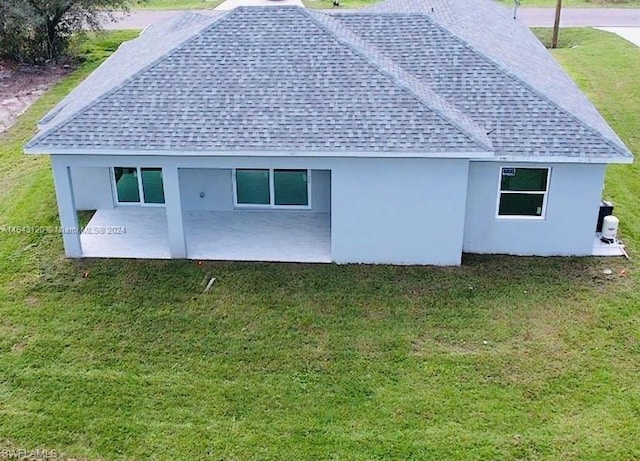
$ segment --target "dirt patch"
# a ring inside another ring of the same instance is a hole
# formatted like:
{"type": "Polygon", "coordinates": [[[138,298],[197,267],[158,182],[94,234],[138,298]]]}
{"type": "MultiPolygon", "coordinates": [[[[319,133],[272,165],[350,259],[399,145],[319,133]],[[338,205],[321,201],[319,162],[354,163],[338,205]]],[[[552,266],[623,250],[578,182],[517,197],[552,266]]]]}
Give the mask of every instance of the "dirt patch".
{"type": "Polygon", "coordinates": [[[14,124],[17,118],[37,99],[54,84],[68,74],[72,69],[68,66],[55,65],[37,66],[23,66],[0,60],[0,133],[5,131],[14,124]]]}

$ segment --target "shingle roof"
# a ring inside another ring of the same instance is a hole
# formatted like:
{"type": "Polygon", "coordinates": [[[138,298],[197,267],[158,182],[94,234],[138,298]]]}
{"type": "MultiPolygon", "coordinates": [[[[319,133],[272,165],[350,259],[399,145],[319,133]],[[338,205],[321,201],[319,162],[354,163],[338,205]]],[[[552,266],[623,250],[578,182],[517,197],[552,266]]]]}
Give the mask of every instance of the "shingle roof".
{"type": "MultiPolygon", "coordinates": [[[[593,161],[620,161],[632,155],[541,45],[548,66],[561,74],[560,87],[571,93],[555,99],[548,92],[550,86],[518,74],[521,70],[506,69],[495,51],[492,55],[480,49],[491,40],[484,38],[472,43],[464,24],[444,6],[439,18],[421,11],[433,1],[445,6],[449,0],[395,0],[394,6],[411,9],[422,4],[419,14],[374,12],[332,15],[291,7],[239,8],[216,18],[187,14],[149,28],[141,37],[125,45],[46,117],[39,134],[26,146],[30,152],[89,150],[171,151],[238,152],[253,151],[342,152],[356,154],[370,152],[478,153],[494,152],[499,156],[578,158],[593,161]]],[[[389,8],[390,1],[379,6],[389,8]]]]}
{"type": "Polygon", "coordinates": [[[527,84],[505,71],[492,60],[473,50],[469,45],[438,25],[429,16],[410,14],[378,15],[366,14],[341,14],[338,18],[365,40],[371,43],[405,69],[425,83],[437,93],[486,129],[493,144],[497,156],[523,156],[528,157],[547,156],[550,151],[555,155],[579,158],[604,158],[619,147],[611,142],[603,142],[603,136],[597,131],[578,119],[527,84]]]}
{"type": "Polygon", "coordinates": [[[152,25],[142,32],[141,36],[137,39],[122,43],[116,52],[82,82],[66,97],[49,112],[39,123],[39,128],[44,131],[48,130],[72,116],[108,92],[118,88],[131,77],[165,56],[172,50],[214,22],[216,18],[187,12],[152,25]]]}
{"type": "Polygon", "coordinates": [[[528,27],[513,18],[512,10],[500,6],[493,0],[387,0],[360,10],[364,13],[376,14],[401,13],[421,14],[425,15],[451,33],[465,41],[471,49],[492,60],[505,72],[519,79],[582,122],[592,128],[616,146],[620,154],[631,155],[623,143],[573,81],[562,69],[528,27]]]}
{"type": "Polygon", "coordinates": [[[342,24],[328,17],[322,22],[306,9],[292,7],[238,8],[220,18],[166,55],[51,131],[45,131],[30,147],[48,148],[156,150],[275,151],[297,151],[484,152],[492,150],[486,134],[470,120],[421,86],[420,82],[402,80],[404,75],[381,57],[374,63],[375,53],[346,32],[337,30],[342,24]]]}

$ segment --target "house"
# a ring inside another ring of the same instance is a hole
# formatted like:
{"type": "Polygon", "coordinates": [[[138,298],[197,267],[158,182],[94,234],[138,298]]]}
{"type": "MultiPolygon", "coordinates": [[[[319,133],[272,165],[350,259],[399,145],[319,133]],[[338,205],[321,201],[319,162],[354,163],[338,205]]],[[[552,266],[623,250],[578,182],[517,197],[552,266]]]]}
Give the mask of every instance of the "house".
{"type": "Polygon", "coordinates": [[[51,155],[61,224],[67,257],[119,257],[458,265],[463,252],[526,255],[592,255],[606,165],[633,162],[632,154],[537,39],[505,9],[488,0],[391,0],[354,12],[320,12],[297,7],[243,7],[212,16],[187,13],[155,25],[121,47],[40,122],[38,134],[25,146],[26,153],[51,155]],[[78,210],[97,210],[82,235],[78,233],[78,210]]]}

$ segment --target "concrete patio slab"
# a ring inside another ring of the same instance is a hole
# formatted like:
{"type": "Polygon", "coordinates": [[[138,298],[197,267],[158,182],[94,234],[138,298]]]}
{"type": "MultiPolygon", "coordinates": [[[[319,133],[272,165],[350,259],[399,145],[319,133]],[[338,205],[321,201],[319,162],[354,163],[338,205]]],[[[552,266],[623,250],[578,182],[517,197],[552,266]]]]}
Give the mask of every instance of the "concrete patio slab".
{"type": "Polygon", "coordinates": [[[109,210],[98,210],[85,228],[81,236],[82,253],[83,257],[141,258],[164,259],[170,258],[165,208],[161,207],[135,207],[120,207],[109,210]]]}
{"type": "Polygon", "coordinates": [[[597,233],[594,239],[593,249],[592,256],[626,256],[625,246],[621,241],[617,240],[612,243],[605,243],[600,240],[601,235],[597,233]]]}
{"type": "Polygon", "coordinates": [[[187,254],[190,259],[249,261],[315,262],[331,263],[330,215],[326,213],[318,213],[287,211],[280,212],[268,211],[247,211],[207,212],[200,211],[185,213],[185,229],[187,244],[187,254]]]}
{"type": "MultiPolygon", "coordinates": [[[[330,214],[290,211],[242,211],[216,212],[198,211],[185,213],[184,220],[188,259],[208,260],[311,262],[331,263],[330,214]]],[[[111,210],[97,210],[81,235],[82,257],[140,258],[165,259],[170,258],[165,208],[161,207],[118,207],[111,210]]]]}

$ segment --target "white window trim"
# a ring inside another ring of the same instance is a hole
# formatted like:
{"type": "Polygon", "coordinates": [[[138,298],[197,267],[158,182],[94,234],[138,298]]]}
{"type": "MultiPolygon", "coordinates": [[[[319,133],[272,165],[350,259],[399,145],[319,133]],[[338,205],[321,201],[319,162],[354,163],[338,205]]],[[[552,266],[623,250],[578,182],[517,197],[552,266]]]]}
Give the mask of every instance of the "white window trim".
{"type": "Polygon", "coordinates": [[[522,166],[500,166],[499,170],[498,179],[495,218],[501,220],[523,220],[544,221],[546,217],[548,198],[552,172],[550,167],[522,166]],[[532,169],[547,170],[547,179],[545,191],[502,191],[501,188],[503,169],[507,168],[521,168],[532,169]],[[500,215],[499,212],[501,193],[512,194],[525,194],[536,195],[543,194],[543,198],[542,211],[540,216],[519,215],[500,215]]]}
{"type": "Polygon", "coordinates": [[[166,196],[165,199],[165,203],[146,203],[144,199],[144,193],[142,179],[141,169],[153,168],[155,169],[160,168],[164,177],[164,169],[160,167],[139,167],[127,166],[118,168],[136,168],[137,172],[137,176],[139,196],[140,200],[137,202],[119,202],[115,173],[115,167],[111,167],[111,179],[114,201],[115,206],[132,206],[155,207],[166,207],[166,196]]]}
{"type": "Polygon", "coordinates": [[[312,203],[311,170],[302,168],[257,168],[236,168],[232,169],[233,197],[233,202],[234,208],[243,209],[271,209],[302,210],[310,210],[312,207],[312,203]],[[307,174],[307,195],[308,201],[307,205],[275,205],[274,170],[305,170],[307,174]],[[268,170],[269,176],[269,180],[270,204],[246,204],[238,203],[236,172],[238,170],[248,170],[268,170]]]}

